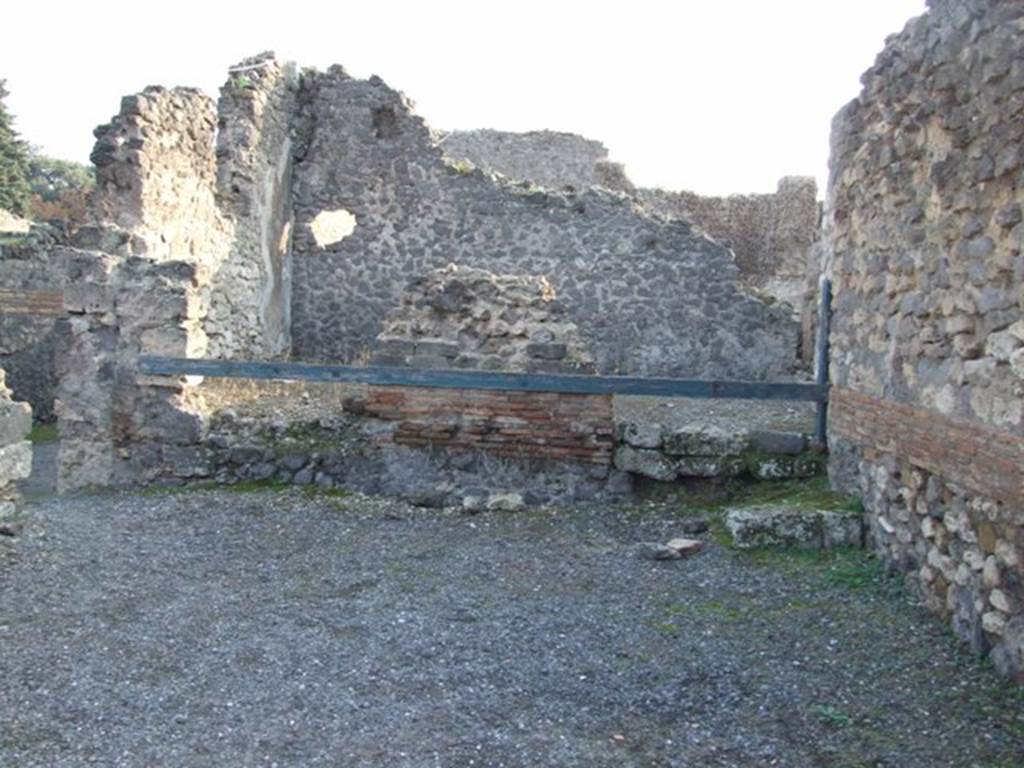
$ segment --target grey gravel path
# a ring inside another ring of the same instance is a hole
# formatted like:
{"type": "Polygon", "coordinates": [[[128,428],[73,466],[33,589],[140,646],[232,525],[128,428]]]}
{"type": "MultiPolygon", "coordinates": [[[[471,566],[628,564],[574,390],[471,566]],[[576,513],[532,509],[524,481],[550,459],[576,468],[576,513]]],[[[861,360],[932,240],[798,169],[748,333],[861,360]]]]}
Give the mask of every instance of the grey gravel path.
{"type": "Polygon", "coordinates": [[[33,454],[31,475],[19,484],[19,489],[23,496],[30,500],[42,498],[55,492],[57,483],[57,464],[59,448],[59,441],[52,441],[34,444],[32,448],[33,454]]]}
{"type": "Polygon", "coordinates": [[[960,653],[940,623],[916,609],[900,593],[840,562],[742,556],[712,544],[692,559],[657,563],[636,557],[636,542],[669,538],[680,526],[669,507],[466,515],[416,509],[388,500],[313,496],[295,489],[284,492],[195,491],[157,495],[104,495],[51,499],[30,505],[26,533],[0,571],[0,765],[20,768],[78,766],[677,766],[1020,766],[1023,700],[992,673],[960,653]]]}

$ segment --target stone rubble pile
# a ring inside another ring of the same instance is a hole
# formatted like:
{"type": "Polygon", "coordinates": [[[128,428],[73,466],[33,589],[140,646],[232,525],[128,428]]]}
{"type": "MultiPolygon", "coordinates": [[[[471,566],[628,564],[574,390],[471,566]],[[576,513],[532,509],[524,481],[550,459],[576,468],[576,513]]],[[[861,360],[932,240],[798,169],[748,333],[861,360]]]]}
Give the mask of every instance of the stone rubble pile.
{"type": "Polygon", "coordinates": [[[593,361],[566,306],[558,301],[550,284],[544,276],[497,275],[481,269],[450,265],[409,282],[399,307],[388,314],[376,344],[375,364],[439,368],[463,368],[570,373],[593,373],[593,361]]]}

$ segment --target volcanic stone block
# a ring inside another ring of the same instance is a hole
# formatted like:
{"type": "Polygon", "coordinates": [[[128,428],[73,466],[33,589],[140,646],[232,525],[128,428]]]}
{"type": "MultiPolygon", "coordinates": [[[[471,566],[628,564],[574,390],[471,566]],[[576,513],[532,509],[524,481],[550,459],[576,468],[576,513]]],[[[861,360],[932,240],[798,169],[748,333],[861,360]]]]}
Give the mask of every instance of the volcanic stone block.
{"type": "Polygon", "coordinates": [[[735,546],[742,548],[769,547],[802,547],[828,549],[847,546],[861,546],[863,542],[861,513],[855,511],[804,509],[781,505],[729,510],[726,515],[726,524],[735,546]]]}

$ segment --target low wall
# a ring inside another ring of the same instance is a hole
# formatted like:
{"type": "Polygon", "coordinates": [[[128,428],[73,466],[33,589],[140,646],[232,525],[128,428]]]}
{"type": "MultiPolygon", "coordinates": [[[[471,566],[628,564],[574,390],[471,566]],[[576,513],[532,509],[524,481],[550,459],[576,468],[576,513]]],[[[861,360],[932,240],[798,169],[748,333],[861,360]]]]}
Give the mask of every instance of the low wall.
{"type": "Polygon", "coordinates": [[[1024,437],[906,405],[843,390],[834,391],[831,417],[833,482],[860,494],[865,504],[871,540],[894,568],[907,571],[932,610],[949,616],[956,633],[978,653],[990,653],[998,668],[1024,682],[1024,568],[1024,437]]]}
{"type": "Polygon", "coordinates": [[[5,383],[5,372],[0,368],[0,524],[16,515],[20,507],[20,498],[15,485],[17,481],[28,477],[31,468],[32,456],[31,443],[27,440],[31,425],[32,417],[31,410],[27,403],[12,401],[5,383]]]}
{"type": "MultiPolygon", "coordinates": [[[[704,413],[699,423],[665,426],[650,420],[625,419],[616,409],[644,407],[639,404],[613,406],[613,396],[558,393],[226,379],[205,379],[192,393],[204,425],[194,445],[160,445],[139,481],[172,484],[201,480],[220,482],[263,481],[342,488],[401,496],[430,497],[436,504],[457,505],[465,498],[517,492],[531,503],[565,504],[587,500],[607,500],[630,495],[638,478],[664,482],[734,478],[781,480],[821,474],[826,456],[811,447],[807,434],[755,425],[715,424],[704,413]]],[[[760,414],[761,421],[778,415],[760,414]]]]}
{"type": "Polygon", "coordinates": [[[704,423],[686,426],[664,427],[655,423],[622,423],[616,424],[616,443],[614,464],[620,470],[661,482],[698,479],[749,477],[759,480],[779,480],[810,477],[824,473],[825,454],[813,448],[805,434],[764,429],[727,427],[704,423]]]}
{"type": "Polygon", "coordinates": [[[630,477],[612,468],[613,428],[610,396],[422,388],[207,380],[198,391],[208,411],[206,435],[186,462],[170,461],[148,479],[157,482],[181,482],[208,479],[224,482],[277,480],[286,483],[335,487],[405,496],[429,496],[438,504],[459,504],[463,498],[518,492],[530,503],[558,503],[611,498],[631,490],[630,477]]]}
{"type": "Polygon", "coordinates": [[[365,414],[392,424],[394,429],[384,439],[397,445],[438,447],[454,450],[486,450],[496,455],[514,458],[576,461],[606,466],[610,464],[613,432],[611,396],[529,392],[508,392],[460,389],[433,389],[401,387],[371,387],[361,407],[365,414]]]}

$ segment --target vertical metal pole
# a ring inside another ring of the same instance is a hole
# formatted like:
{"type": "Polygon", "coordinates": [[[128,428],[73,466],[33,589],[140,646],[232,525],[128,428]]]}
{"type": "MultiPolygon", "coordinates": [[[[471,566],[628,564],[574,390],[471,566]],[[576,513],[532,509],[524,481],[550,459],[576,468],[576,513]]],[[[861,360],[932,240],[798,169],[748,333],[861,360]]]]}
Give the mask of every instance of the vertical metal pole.
{"type": "MultiPolygon", "coordinates": [[[[823,275],[819,281],[819,292],[818,321],[815,348],[815,382],[819,385],[827,385],[829,381],[829,343],[831,304],[831,281],[823,275]]],[[[827,400],[817,403],[815,435],[815,442],[823,448],[827,446],[827,417],[828,405],[827,400]]]]}

